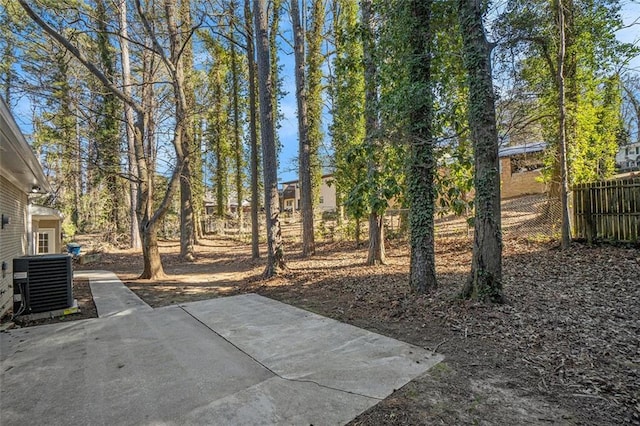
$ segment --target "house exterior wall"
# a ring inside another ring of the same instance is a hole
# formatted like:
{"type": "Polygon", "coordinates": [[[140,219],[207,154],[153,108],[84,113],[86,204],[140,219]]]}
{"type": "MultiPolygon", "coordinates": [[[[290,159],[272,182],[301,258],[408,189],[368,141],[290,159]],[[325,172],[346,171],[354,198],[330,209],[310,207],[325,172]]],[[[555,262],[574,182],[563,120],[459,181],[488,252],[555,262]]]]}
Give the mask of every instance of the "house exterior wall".
{"type": "Polygon", "coordinates": [[[13,258],[25,255],[28,249],[27,232],[28,199],[27,194],[23,192],[17,187],[7,180],[4,176],[0,176],[0,213],[9,217],[10,221],[8,225],[5,225],[4,229],[0,229],[0,262],[6,262],[6,270],[0,273],[0,317],[4,316],[12,306],[13,294],[13,258]]]}
{"type": "Polygon", "coordinates": [[[640,168],[640,142],[639,142],[621,146],[616,155],[616,163],[618,167],[622,170],[631,170],[640,168]]]}
{"type": "Polygon", "coordinates": [[[300,199],[301,197],[299,184],[296,182],[292,182],[285,186],[282,199],[282,206],[285,211],[294,211],[299,210],[300,206],[300,199]],[[295,188],[291,191],[291,187],[295,188]]]}
{"type": "Polygon", "coordinates": [[[335,211],[337,207],[336,196],[336,190],[335,185],[332,181],[332,176],[324,176],[321,183],[320,190],[320,197],[318,205],[318,210],[322,212],[329,211],[335,211]]]}
{"type": "MultiPolygon", "coordinates": [[[[324,175],[322,177],[319,192],[319,201],[316,210],[320,212],[335,211],[337,207],[336,196],[336,190],[332,175],[324,175]]],[[[300,209],[300,184],[296,181],[282,183],[283,187],[282,208],[286,211],[295,211],[300,209]],[[286,190],[291,186],[295,187],[295,192],[286,190]]]]}
{"type": "Polygon", "coordinates": [[[542,175],[539,170],[512,173],[511,166],[511,161],[510,157],[504,157],[500,159],[501,177],[501,198],[505,199],[524,195],[546,193],[546,185],[538,180],[542,175]]]}

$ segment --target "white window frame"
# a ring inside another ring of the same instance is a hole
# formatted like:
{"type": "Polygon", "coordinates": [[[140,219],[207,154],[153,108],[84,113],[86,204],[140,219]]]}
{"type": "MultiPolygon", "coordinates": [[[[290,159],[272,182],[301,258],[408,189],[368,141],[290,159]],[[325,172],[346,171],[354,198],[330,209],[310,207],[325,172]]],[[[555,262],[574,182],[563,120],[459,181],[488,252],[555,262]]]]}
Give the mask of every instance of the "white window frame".
{"type": "Polygon", "coordinates": [[[55,229],[43,228],[45,229],[40,229],[36,232],[35,249],[36,254],[52,254],[55,246],[54,242],[55,234],[55,229]],[[47,235],[48,239],[47,240],[47,248],[46,246],[47,251],[41,251],[40,240],[40,235],[47,235]]]}

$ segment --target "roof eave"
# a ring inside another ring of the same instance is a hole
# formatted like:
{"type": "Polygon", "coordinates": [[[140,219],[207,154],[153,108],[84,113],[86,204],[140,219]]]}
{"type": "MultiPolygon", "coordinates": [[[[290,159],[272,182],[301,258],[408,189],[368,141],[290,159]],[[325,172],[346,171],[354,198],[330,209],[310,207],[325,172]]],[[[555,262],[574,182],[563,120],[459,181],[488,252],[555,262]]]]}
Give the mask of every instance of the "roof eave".
{"type": "MultiPolygon", "coordinates": [[[[2,156],[14,154],[16,158],[10,158],[12,168],[2,167],[3,172],[10,172],[3,175],[10,181],[27,193],[35,192],[44,193],[48,193],[52,191],[49,183],[40,164],[17,124],[8,107],[2,98],[0,98],[0,122],[1,140],[7,144],[7,150],[3,149],[2,156]]],[[[5,162],[3,159],[3,166],[5,162]]]]}

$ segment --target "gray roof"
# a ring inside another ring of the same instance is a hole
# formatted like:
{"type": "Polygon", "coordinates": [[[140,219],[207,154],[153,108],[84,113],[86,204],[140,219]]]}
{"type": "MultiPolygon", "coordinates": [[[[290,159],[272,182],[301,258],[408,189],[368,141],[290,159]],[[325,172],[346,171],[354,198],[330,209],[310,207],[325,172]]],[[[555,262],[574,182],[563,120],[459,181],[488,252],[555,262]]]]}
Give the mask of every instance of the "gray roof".
{"type": "Polygon", "coordinates": [[[512,156],[522,154],[531,153],[544,151],[547,147],[547,142],[536,142],[534,143],[511,146],[499,147],[499,156],[500,158],[512,156]]]}
{"type": "Polygon", "coordinates": [[[58,210],[48,207],[36,205],[29,205],[29,211],[32,216],[40,217],[44,219],[56,220],[60,220],[64,217],[62,213],[58,210]]]}

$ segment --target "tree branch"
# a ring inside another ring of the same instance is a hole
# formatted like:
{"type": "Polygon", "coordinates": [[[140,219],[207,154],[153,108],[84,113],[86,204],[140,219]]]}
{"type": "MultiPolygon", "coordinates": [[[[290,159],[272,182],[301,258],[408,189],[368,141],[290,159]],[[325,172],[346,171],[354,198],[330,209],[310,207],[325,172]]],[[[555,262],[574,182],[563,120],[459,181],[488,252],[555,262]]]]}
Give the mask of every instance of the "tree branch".
{"type": "Polygon", "coordinates": [[[58,32],[40,17],[30,6],[25,0],[18,0],[21,6],[34,22],[39,25],[42,29],[67,50],[83,64],[100,82],[116,96],[129,105],[138,113],[143,113],[143,109],[134,99],[123,92],[98,69],[85,54],[76,47],[65,37],[58,32]]]}

